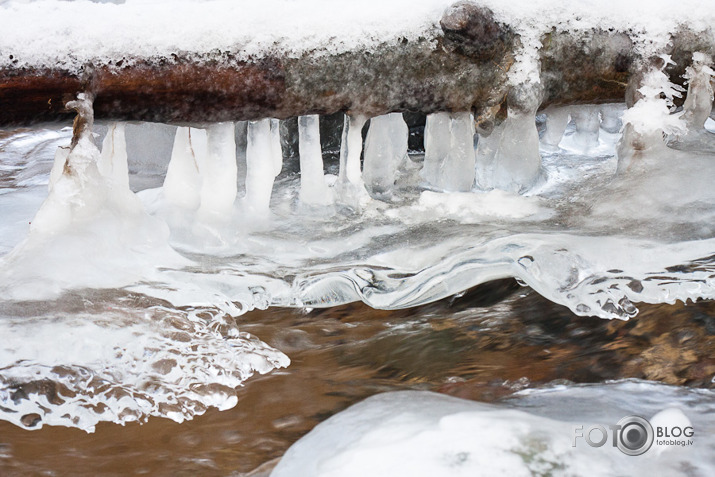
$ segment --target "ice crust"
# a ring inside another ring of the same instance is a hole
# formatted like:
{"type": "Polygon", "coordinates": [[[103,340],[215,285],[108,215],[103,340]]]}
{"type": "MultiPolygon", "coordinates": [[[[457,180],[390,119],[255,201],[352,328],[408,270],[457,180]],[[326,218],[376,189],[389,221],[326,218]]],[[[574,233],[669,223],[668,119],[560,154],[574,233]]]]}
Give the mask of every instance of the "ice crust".
{"type": "Polygon", "coordinates": [[[537,475],[671,475],[676,476],[711,475],[715,469],[712,452],[715,447],[713,411],[714,394],[709,390],[689,390],[641,381],[623,381],[596,385],[564,385],[521,392],[499,404],[485,404],[424,391],[406,391],[378,394],[341,412],[320,424],[288,450],[272,473],[272,477],[307,475],[318,477],[377,476],[408,475],[412,476],[537,475]],[[574,426],[613,425],[629,414],[644,416],[654,424],[695,422],[694,446],[668,447],[654,445],[642,456],[634,458],[611,446],[591,447],[582,439],[573,444],[574,426]]]}

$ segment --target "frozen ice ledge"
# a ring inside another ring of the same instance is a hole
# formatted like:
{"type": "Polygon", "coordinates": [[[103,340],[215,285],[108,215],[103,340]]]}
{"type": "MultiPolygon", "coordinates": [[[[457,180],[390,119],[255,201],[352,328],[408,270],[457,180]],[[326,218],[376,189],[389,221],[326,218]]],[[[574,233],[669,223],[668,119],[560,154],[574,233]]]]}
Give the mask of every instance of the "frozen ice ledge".
{"type": "MultiPolygon", "coordinates": [[[[360,299],[378,308],[409,307],[455,294],[488,280],[512,276],[579,314],[624,319],[638,312],[633,304],[715,297],[714,147],[712,121],[713,8],[693,3],[680,18],[665,12],[666,2],[648,2],[649,9],[634,16],[635,8],[608,1],[608,15],[579,4],[570,11],[552,2],[516,2],[508,8],[493,2],[447,4],[429,2],[394,23],[386,17],[409,10],[404,2],[355,6],[367,23],[358,28],[333,6],[324,22],[312,19],[308,9],[269,27],[266,6],[234,10],[227,1],[169,4],[130,2],[122,5],[40,1],[2,4],[0,17],[5,33],[0,41],[0,124],[21,124],[76,113],[73,133],[54,155],[52,170],[45,178],[50,191],[31,223],[26,237],[1,259],[0,292],[7,303],[56,297],[73,288],[120,288],[165,300],[176,306],[214,306],[231,315],[266,306],[330,306],[360,299]],[[148,163],[130,152],[139,143],[151,150],[151,162],[162,164],[161,181],[148,188],[130,184],[148,163]],[[338,137],[334,166],[320,140],[325,134],[338,137]],[[336,126],[322,129],[326,113],[344,113],[336,126]],[[240,18],[254,26],[239,34],[240,18]],[[139,126],[118,120],[161,122],[139,126]],[[171,146],[162,150],[162,137],[169,135],[171,146]],[[402,112],[415,112],[408,126],[402,112]]],[[[9,205],[20,188],[12,183],[2,199],[9,205]]],[[[24,161],[40,161],[27,148],[24,161]]]]}

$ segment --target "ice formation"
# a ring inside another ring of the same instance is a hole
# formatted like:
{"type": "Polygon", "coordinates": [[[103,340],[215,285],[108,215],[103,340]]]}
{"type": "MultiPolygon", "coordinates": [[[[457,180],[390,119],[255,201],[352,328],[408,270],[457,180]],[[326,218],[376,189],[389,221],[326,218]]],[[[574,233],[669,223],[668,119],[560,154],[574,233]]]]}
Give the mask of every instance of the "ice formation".
{"type": "Polygon", "coordinates": [[[207,159],[207,144],[205,130],[187,127],[178,127],[176,133],[170,160],[163,185],[163,192],[166,199],[169,204],[191,210],[197,210],[201,202],[201,194],[203,187],[203,183],[201,171],[205,166],[207,159]]]}
{"type": "Polygon", "coordinates": [[[205,170],[202,174],[201,203],[199,210],[199,214],[205,217],[219,218],[231,213],[237,194],[237,172],[235,134],[235,124],[231,122],[213,124],[207,128],[207,158],[205,170]]]}
{"type": "Polygon", "coordinates": [[[424,137],[425,156],[422,176],[431,185],[447,191],[469,191],[473,188],[475,174],[474,127],[474,120],[472,114],[468,112],[460,113],[437,113],[427,116],[424,137]]]}
{"type": "Polygon", "coordinates": [[[318,114],[309,116],[302,116],[298,118],[299,138],[301,182],[300,191],[300,199],[302,203],[309,205],[328,205],[333,201],[324,176],[323,161],[320,142],[319,123],[318,114]]]}
{"type": "MultiPolygon", "coordinates": [[[[3,335],[19,337],[0,347],[0,410],[7,419],[27,427],[40,421],[90,429],[99,420],[122,422],[154,415],[185,419],[212,405],[224,408],[234,402],[230,391],[252,372],[288,364],[285,356],[227,325],[242,312],[267,306],[324,307],[360,300],[378,308],[409,307],[444,298],[494,278],[514,277],[577,314],[625,319],[637,313],[636,303],[715,298],[715,168],[712,126],[712,55],[696,51],[687,71],[689,85],[682,112],[675,107],[682,92],[667,76],[669,35],[681,21],[706,32],[713,15],[687,0],[678,17],[634,16],[640,9],[626,2],[607,2],[623,15],[605,14],[588,2],[573,5],[486,1],[496,19],[511,26],[520,39],[511,65],[505,65],[505,103],[491,104],[487,115],[475,118],[470,104],[453,105],[439,112],[427,93],[424,158],[408,151],[409,128],[399,108],[374,107],[374,118],[350,108],[344,119],[337,181],[333,182],[335,165],[321,149],[319,117],[308,107],[297,120],[300,170],[281,149],[281,122],[250,114],[248,123],[220,122],[185,122],[180,126],[107,123],[101,153],[93,142],[93,99],[85,94],[67,105],[79,111],[74,134],[58,128],[7,131],[0,134],[0,298],[3,335]],[[546,123],[540,139],[535,119],[547,88],[539,52],[544,32],[591,32],[594,28],[632,30],[635,55],[627,104],[551,106],[544,110],[546,123]],[[51,300],[59,308],[77,292],[97,295],[97,301],[125,312],[124,330],[90,313],[50,312],[26,319],[5,311],[25,308],[27,301],[51,300]],[[57,317],[62,336],[94,334],[119,344],[66,360],[53,353],[32,362],[57,317]],[[159,131],[174,135],[170,154],[146,139],[159,131]],[[36,388],[39,379],[63,390],[57,403],[36,388]],[[245,125],[245,197],[238,198],[243,184],[243,129],[245,125]],[[127,302],[151,303],[148,316],[127,302]],[[111,404],[105,413],[91,406],[98,399],[111,404]],[[115,365],[119,370],[117,380],[102,371],[115,365]],[[362,129],[370,119],[363,152],[362,129]],[[138,152],[154,148],[152,160],[138,152]],[[96,382],[111,383],[98,391],[96,382]]],[[[181,51],[222,67],[224,55],[236,63],[276,51],[292,62],[309,53],[332,54],[398,41],[436,52],[429,41],[447,1],[411,2],[321,2],[331,22],[305,15],[306,7],[292,2],[273,0],[238,7],[227,2],[177,2],[170,15],[159,2],[129,2],[117,11],[117,23],[107,29],[107,6],[45,1],[0,4],[0,50],[0,68],[39,68],[53,63],[74,71],[89,63],[102,68],[116,52],[126,53],[137,64],[181,51]],[[227,26],[242,17],[245,31],[227,26]],[[277,4],[284,13],[278,20],[273,13],[277,4]]],[[[259,67],[260,84],[276,80],[259,67]]],[[[328,87],[325,97],[347,109],[328,87]]],[[[524,428],[513,425],[507,434],[510,440],[524,428]]],[[[561,426],[521,415],[525,422],[561,426]]],[[[483,416],[469,422],[496,424],[483,416]]]]}
{"type": "Polygon", "coordinates": [[[246,190],[245,199],[246,205],[256,216],[265,216],[269,211],[270,201],[275,177],[280,173],[282,166],[282,155],[280,142],[279,121],[274,119],[264,119],[259,121],[252,121],[248,122],[247,138],[246,163],[247,167],[245,184],[246,190]]]}
{"type": "Polygon", "coordinates": [[[541,173],[541,158],[539,154],[539,137],[535,122],[535,114],[541,102],[541,91],[538,83],[521,83],[510,91],[508,114],[506,119],[489,133],[480,134],[477,153],[478,171],[478,183],[481,188],[489,190],[495,188],[517,193],[527,191],[535,185],[541,173]]]}
{"type": "Polygon", "coordinates": [[[363,178],[366,187],[371,194],[378,196],[389,196],[393,189],[397,176],[398,169],[407,158],[408,129],[400,112],[371,118],[365,145],[363,171],[363,178]]]}
{"type": "Polygon", "coordinates": [[[549,152],[558,151],[558,147],[569,122],[570,116],[569,107],[550,107],[543,112],[546,114],[546,126],[545,131],[541,139],[542,144],[549,152]]]}
{"type": "Polygon", "coordinates": [[[407,475],[415,476],[522,475],[604,475],[625,474],[710,475],[715,467],[710,452],[713,445],[713,392],[708,390],[683,391],[678,388],[638,381],[624,381],[599,385],[565,386],[522,392],[498,404],[485,404],[423,391],[403,391],[374,395],[321,423],[288,450],[272,473],[272,477],[307,475],[319,477],[378,476],[407,475]],[[645,415],[653,424],[696,422],[695,446],[654,446],[638,459],[623,453],[614,446],[589,447],[584,440],[574,440],[574,428],[579,425],[586,429],[593,425],[614,426],[622,417],[631,415],[645,415]],[[675,405],[683,410],[671,409],[675,405]]]}

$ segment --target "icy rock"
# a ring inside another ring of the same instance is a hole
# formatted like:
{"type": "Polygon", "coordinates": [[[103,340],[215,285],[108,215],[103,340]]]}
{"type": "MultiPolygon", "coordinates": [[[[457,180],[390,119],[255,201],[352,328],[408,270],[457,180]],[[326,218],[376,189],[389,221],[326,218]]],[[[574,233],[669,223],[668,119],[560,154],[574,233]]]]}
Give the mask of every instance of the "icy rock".
{"type": "Polygon", "coordinates": [[[246,160],[247,167],[246,178],[246,193],[244,201],[248,210],[258,215],[268,214],[274,180],[282,168],[282,157],[280,137],[280,125],[277,119],[265,119],[257,121],[250,121],[248,125],[246,160]]]}
{"type": "MultiPolygon", "coordinates": [[[[482,188],[487,189],[495,188],[516,193],[523,193],[535,185],[541,173],[541,158],[539,152],[539,137],[535,122],[536,111],[541,101],[542,87],[537,83],[523,83],[512,88],[509,94],[508,116],[501,125],[495,127],[485,144],[477,155],[479,162],[478,169],[481,175],[479,183],[482,188]]],[[[480,134],[480,143],[484,140],[480,134]]]]}
{"type": "Polygon", "coordinates": [[[324,176],[322,153],[321,149],[319,127],[319,115],[309,115],[299,117],[298,122],[301,180],[301,184],[299,197],[302,203],[308,205],[329,205],[332,201],[332,197],[324,176]]]}
{"type": "Polygon", "coordinates": [[[425,143],[425,157],[422,177],[431,185],[447,191],[464,192],[471,190],[475,179],[474,122],[472,114],[468,112],[452,113],[442,113],[429,114],[426,122],[424,139],[425,143]]]}
{"type": "Polygon", "coordinates": [[[366,138],[363,169],[363,180],[368,191],[374,196],[390,196],[395,183],[398,169],[407,159],[408,129],[401,113],[392,113],[371,119],[368,133],[366,138]]]}
{"type": "Polygon", "coordinates": [[[546,129],[541,139],[541,142],[545,150],[552,152],[558,151],[558,146],[562,139],[567,126],[569,122],[570,114],[568,107],[550,107],[545,110],[546,118],[546,129]]]}
{"type": "Polygon", "coordinates": [[[202,178],[201,174],[206,165],[207,157],[207,139],[206,132],[201,129],[186,127],[179,127],[176,131],[173,149],[164,182],[163,187],[164,196],[169,204],[191,210],[197,210],[201,202],[202,178]]]}

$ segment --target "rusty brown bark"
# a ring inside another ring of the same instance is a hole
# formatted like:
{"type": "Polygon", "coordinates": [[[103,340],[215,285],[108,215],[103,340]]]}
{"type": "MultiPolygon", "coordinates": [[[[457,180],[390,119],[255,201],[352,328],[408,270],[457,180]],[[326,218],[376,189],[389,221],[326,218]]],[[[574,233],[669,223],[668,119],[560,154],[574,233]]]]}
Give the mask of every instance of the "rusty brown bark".
{"type": "MultiPolygon", "coordinates": [[[[490,10],[470,4],[458,4],[446,12],[440,23],[442,28],[433,38],[387,43],[374,50],[357,50],[331,55],[308,53],[299,58],[269,56],[243,62],[227,54],[215,53],[182,58],[160,58],[133,62],[123,59],[108,66],[86,65],[80,74],[57,68],[7,68],[0,71],[0,126],[70,118],[73,114],[63,107],[80,92],[90,93],[94,98],[95,118],[178,123],[255,119],[266,117],[284,118],[311,113],[326,114],[350,110],[373,116],[395,111],[433,112],[473,109],[477,117],[497,110],[507,94],[507,76],[520,40],[509,27],[495,22],[490,10]]],[[[544,96],[542,105],[623,101],[628,83],[637,61],[632,42],[627,33],[595,30],[586,35],[551,33],[544,36],[540,53],[544,96]]],[[[713,51],[713,46],[686,31],[674,38],[672,52],[679,64],[671,73],[673,81],[682,83],[681,73],[692,51],[713,51]]]]}

